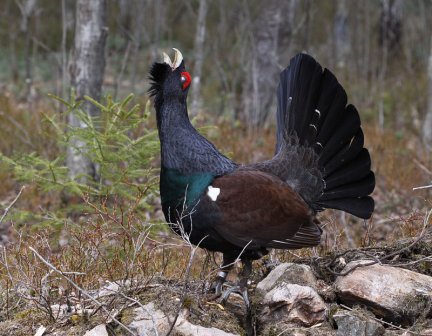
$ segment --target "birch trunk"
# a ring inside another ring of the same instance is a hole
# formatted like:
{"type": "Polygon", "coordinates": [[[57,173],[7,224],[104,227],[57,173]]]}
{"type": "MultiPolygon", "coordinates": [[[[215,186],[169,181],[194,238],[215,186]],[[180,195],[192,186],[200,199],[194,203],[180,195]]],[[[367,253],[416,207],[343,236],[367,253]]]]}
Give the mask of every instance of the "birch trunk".
{"type": "Polygon", "coordinates": [[[206,18],[208,5],[207,0],[200,0],[199,10],[197,24],[195,39],[195,44],[194,48],[196,57],[192,75],[193,76],[191,98],[192,98],[191,111],[191,115],[196,116],[201,106],[200,94],[201,88],[201,84],[202,66],[204,58],[204,45],[206,30],[206,18]]]}
{"type": "Polygon", "coordinates": [[[350,44],[348,28],[348,14],[346,0],[338,0],[337,5],[337,10],[335,18],[334,27],[335,49],[334,51],[335,53],[336,66],[342,68],[346,67],[347,58],[350,52],[350,44]]]}
{"type": "Polygon", "coordinates": [[[262,126],[265,122],[269,114],[273,112],[272,106],[275,101],[276,83],[274,79],[277,77],[280,70],[278,64],[278,47],[279,29],[282,22],[282,15],[280,9],[280,1],[274,0],[264,6],[263,11],[254,25],[254,32],[252,70],[252,110],[250,113],[248,123],[254,128],[262,126]]]}
{"type": "MultiPolygon", "coordinates": [[[[104,52],[107,33],[106,20],[106,0],[78,0],[76,3],[76,22],[74,46],[74,62],[71,73],[72,86],[75,88],[77,100],[83,100],[84,96],[88,95],[96,100],[100,100],[105,64],[105,59],[104,52]]],[[[69,169],[70,177],[82,183],[87,183],[89,178],[97,179],[97,168],[95,164],[91,162],[86,153],[85,143],[79,139],[72,137],[67,152],[67,165],[69,169]]],[[[70,113],[68,117],[68,122],[71,127],[78,127],[82,128],[86,127],[84,123],[77,118],[76,114],[70,113]]],[[[85,101],[82,106],[85,112],[92,116],[97,116],[100,112],[97,107],[85,101]]]]}
{"type": "Polygon", "coordinates": [[[25,70],[26,92],[27,102],[30,103],[31,102],[32,76],[31,51],[30,51],[32,43],[32,35],[33,33],[30,26],[30,21],[36,9],[36,0],[27,0],[20,2],[21,1],[16,1],[21,13],[21,19],[20,30],[24,33],[25,37],[24,48],[25,70]]]}
{"type": "Polygon", "coordinates": [[[430,48],[430,52],[428,62],[428,98],[427,109],[425,119],[423,126],[423,140],[427,150],[432,151],[432,37],[431,39],[430,48]]]}

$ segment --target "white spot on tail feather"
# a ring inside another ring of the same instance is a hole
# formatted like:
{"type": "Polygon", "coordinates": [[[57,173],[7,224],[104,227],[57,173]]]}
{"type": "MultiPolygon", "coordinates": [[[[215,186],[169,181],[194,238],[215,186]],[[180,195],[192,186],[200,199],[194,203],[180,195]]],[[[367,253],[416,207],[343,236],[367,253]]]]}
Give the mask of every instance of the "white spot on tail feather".
{"type": "Polygon", "coordinates": [[[216,201],[218,196],[219,196],[220,192],[220,188],[214,188],[214,187],[210,185],[208,188],[207,194],[211,199],[212,201],[216,201]]]}

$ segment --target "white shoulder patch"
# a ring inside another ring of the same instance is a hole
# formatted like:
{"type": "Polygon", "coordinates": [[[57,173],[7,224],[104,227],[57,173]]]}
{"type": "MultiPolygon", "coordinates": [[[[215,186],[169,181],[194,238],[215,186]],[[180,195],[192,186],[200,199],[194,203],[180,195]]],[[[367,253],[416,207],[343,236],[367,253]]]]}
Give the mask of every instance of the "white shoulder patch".
{"type": "Polygon", "coordinates": [[[219,196],[220,192],[220,188],[215,188],[210,185],[208,188],[207,195],[210,197],[212,201],[216,201],[218,196],[219,196]]]}

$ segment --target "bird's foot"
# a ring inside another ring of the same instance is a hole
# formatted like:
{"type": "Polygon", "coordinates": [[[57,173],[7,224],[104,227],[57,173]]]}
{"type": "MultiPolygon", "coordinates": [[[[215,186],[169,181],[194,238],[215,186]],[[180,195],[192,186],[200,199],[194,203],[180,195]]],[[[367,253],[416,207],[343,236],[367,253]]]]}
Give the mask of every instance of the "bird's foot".
{"type": "Polygon", "coordinates": [[[227,272],[221,271],[220,271],[217,276],[214,283],[212,284],[211,289],[212,290],[214,290],[214,294],[212,294],[207,298],[210,300],[215,300],[221,297],[223,293],[223,287],[225,283],[226,285],[226,280],[227,272]]]}
{"type": "MultiPolygon", "coordinates": [[[[244,265],[239,282],[235,285],[231,286],[224,290],[223,288],[226,283],[226,278],[229,270],[224,269],[219,272],[216,278],[215,282],[213,286],[214,290],[214,295],[207,298],[210,300],[217,300],[224,305],[228,302],[227,301],[231,294],[236,293],[242,297],[246,307],[248,313],[250,310],[250,302],[248,294],[248,280],[251,270],[252,264],[250,260],[242,260],[244,265]]],[[[223,264],[226,265],[226,263],[223,264]]]]}
{"type": "Polygon", "coordinates": [[[250,309],[250,301],[249,299],[247,287],[245,287],[240,285],[236,285],[226,289],[225,291],[221,293],[220,300],[223,305],[225,305],[228,299],[231,294],[236,293],[238,294],[242,297],[248,312],[250,309]]]}
{"type": "Polygon", "coordinates": [[[250,308],[250,303],[248,294],[247,287],[243,286],[239,284],[228,283],[224,280],[223,280],[218,277],[213,285],[214,293],[208,296],[207,300],[211,301],[215,301],[225,306],[231,294],[238,294],[242,297],[245,304],[247,310],[251,309],[250,308]]]}

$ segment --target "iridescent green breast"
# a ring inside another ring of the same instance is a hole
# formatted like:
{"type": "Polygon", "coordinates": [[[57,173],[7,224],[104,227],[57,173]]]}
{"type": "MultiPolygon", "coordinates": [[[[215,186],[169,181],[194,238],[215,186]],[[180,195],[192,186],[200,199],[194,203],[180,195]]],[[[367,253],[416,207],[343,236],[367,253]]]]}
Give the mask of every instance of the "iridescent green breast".
{"type": "Polygon", "coordinates": [[[169,169],[162,167],[160,178],[160,189],[162,205],[165,207],[178,208],[184,205],[188,208],[194,207],[203,193],[212,182],[214,178],[214,175],[210,173],[198,173],[184,174],[175,169],[169,169]]]}

